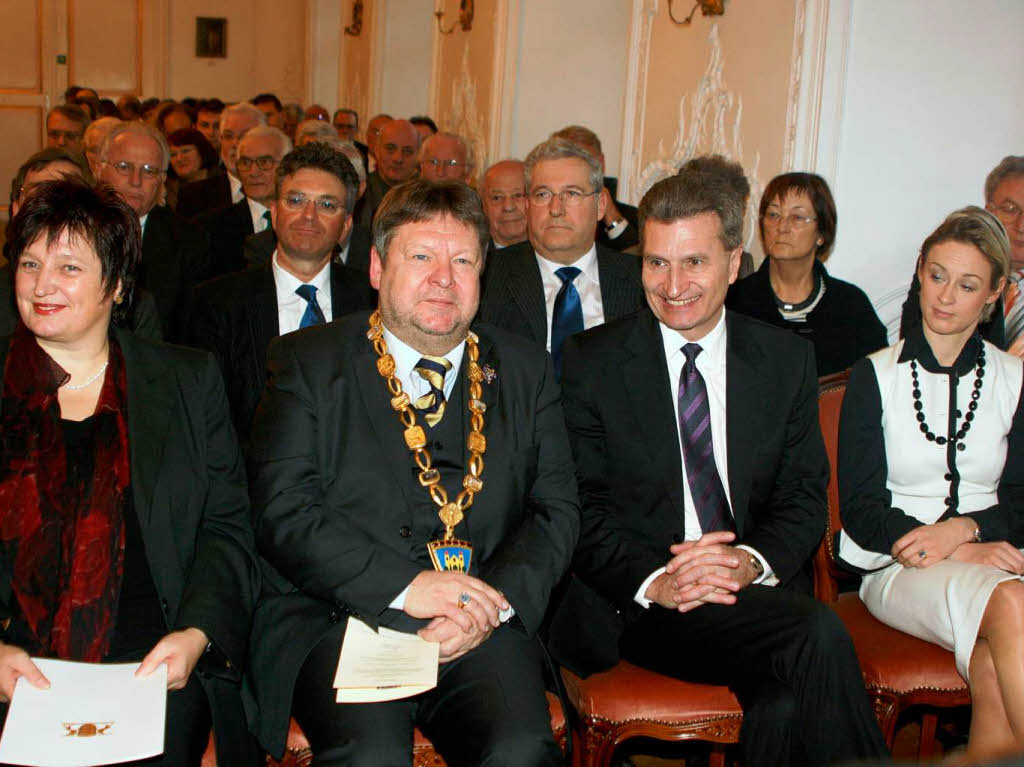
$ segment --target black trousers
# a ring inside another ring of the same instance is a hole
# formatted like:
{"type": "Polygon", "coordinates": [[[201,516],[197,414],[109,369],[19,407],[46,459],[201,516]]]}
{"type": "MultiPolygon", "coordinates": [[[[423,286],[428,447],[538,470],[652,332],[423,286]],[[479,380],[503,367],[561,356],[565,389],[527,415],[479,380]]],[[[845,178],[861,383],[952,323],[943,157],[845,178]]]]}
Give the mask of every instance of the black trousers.
{"type": "Polygon", "coordinates": [[[538,643],[503,625],[484,643],[457,660],[440,666],[437,687],[418,696],[393,702],[362,704],[338,704],[332,686],[341,645],[341,634],[333,631],[313,649],[300,670],[295,689],[292,711],[311,743],[314,766],[352,765],[409,767],[415,725],[420,727],[449,765],[506,765],[520,767],[561,764],[561,754],[552,736],[542,674],[542,659],[538,643]]]}
{"type": "Polygon", "coordinates": [[[643,616],[629,626],[620,641],[621,656],[639,666],[686,681],[725,685],[733,689],[745,707],[740,746],[745,765],[824,765],[842,761],[885,756],[888,752],[866,695],[856,655],[844,626],[829,607],[809,597],[780,589],[756,585],[738,592],[736,605],[704,605],[684,614],[652,605],[643,616]]]}

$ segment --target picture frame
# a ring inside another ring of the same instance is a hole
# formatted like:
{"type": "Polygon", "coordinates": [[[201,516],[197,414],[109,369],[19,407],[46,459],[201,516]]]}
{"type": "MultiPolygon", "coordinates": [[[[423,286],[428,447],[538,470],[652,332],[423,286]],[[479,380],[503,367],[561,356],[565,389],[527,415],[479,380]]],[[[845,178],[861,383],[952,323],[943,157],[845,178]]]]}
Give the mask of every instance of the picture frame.
{"type": "Polygon", "coordinates": [[[196,17],[196,57],[203,58],[227,58],[227,19],[216,17],[196,17]]]}

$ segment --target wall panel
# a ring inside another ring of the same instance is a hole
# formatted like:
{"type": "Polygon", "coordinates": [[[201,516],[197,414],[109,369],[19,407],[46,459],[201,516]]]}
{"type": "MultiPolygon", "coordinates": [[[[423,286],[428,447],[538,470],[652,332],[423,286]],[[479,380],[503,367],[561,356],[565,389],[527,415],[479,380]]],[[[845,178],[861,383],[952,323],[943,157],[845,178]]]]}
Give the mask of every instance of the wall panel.
{"type": "Polygon", "coordinates": [[[142,23],[143,0],[68,0],[68,77],[70,83],[88,85],[108,95],[129,92],[138,93],[141,89],[142,53],[140,43],[142,23]]]}
{"type": "Polygon", "coordinates": [[[4,5],[3,18],[0,28],[0,51],[3,51],[3,65],[0,69],[0,90],[40,91],[42,87],[42,32],[41,27],[42,11],[40,2],[11,2],[4,5]]]}

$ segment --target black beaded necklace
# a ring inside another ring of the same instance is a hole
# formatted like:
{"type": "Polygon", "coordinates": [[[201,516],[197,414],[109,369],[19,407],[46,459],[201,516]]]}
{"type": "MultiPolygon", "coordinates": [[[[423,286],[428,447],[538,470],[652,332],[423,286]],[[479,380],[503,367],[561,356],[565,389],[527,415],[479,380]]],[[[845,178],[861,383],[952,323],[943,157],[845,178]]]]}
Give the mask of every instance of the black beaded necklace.
{"type": "Polygon", "coordinates": [[[933,441],[942,446],[948,442],[956,445],[957,451],[964,451],[966,447],[964,440],[974,419],[983,383],[985,360],[985,352],[983,343],[979,354],[976,368],[974,386],[968,406],[968,411],[960,427],[955,434],[948,437],[935,435],[929,428],[925,420],[922,401],[916,359],[910,362],[912,381],[912,393],[916,415],[920,430],[928,441],[933,441]]]}

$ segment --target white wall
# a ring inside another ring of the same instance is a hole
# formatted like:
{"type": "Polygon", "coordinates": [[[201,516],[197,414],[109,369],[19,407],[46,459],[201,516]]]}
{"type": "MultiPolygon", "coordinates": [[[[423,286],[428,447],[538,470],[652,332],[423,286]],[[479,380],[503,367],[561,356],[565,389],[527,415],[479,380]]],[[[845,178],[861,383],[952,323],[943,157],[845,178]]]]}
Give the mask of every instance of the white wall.
{"type": "Polygon", "coordinates": [[[897,318],[920,244],[947,214],[962,205],[983,203],[983,177],[1006,154],[1024,154],[1024,3],[1019,0],[984,0],[967,5],[951,0],[901,0],[897,3],[857,0],[850,4],[847,66],[835,177],[828,179],[836,196],[839,218],[836,250],[828,265],[831,273],[860,285],[874,302],[884,323],[897,318]]]}
{"type": "Polygon", "coordinates": [[[512,115],[508,116],[511,128],[507,154],[521,158],[552,132],[569,124],[583,124],[595,131],[601,139],[609,176],[618,174],[627,68],[626,61],[631,4],[623,0],[519,0],[519,18],[509,21],[518,26],[518,50],[506,50],[506,56],[517,56],[516,74],[510,86],[514,89],[512,115]]]}
{"type": "Polygon", "coordinates": [[[375,58],[381,70],[378,74],[380,85],[378,100],[372,108],[373,112],[384,112],[403,118],[428,112],[434,24],[433,4],[424,0],[386,0],[381,6],[387,10],[384,15],[383,46],[375,58]]]}

